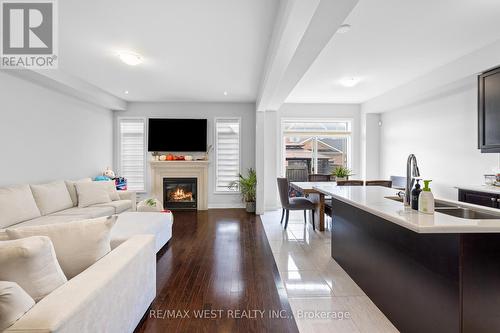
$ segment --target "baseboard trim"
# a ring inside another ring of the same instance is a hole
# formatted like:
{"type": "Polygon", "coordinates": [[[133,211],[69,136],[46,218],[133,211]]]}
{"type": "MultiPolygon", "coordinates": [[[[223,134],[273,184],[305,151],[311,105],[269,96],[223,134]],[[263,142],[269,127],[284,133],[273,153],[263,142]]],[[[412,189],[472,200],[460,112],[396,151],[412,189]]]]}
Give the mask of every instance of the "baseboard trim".
{"type": "Polygon", "coordinates": [[[229,208],[227,209],[234,208],[244,208],[246,207],[245,203],[220,203],[210,204],[209,202],[208,207],[208,209],[218,209],[229,208]]]}

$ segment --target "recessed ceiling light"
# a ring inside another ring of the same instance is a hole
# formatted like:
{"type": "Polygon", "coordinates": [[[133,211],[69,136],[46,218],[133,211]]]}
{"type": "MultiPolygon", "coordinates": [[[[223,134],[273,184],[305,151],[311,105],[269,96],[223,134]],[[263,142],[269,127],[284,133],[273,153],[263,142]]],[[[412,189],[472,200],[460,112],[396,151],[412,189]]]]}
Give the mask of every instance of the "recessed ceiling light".
{"type": "Polygon", "coordinates": [[[338,82],[343,86],[346,87],[353,87],[357,85],[360,81],[360,79],[355,77],[347,77],[342,79],[338,82]]]}
{"type": "Polygon", "coordinates": [[[227,96],[229,94],[227,93],[229,92],[225,91],[223,92],[224,96],[227,96]]]}
{"type": "Polygon", "coordinates": [[[337,29],[337,33],[342,34],[349,32],[351,28],[351,25],[347,24],[343,24],[337,29]]]}
{"type": "Polygon", "coordinates": [[[125,93],[123,94],[129,94],[129,91],[127,90],[123,92],[125,93]]]}
{"type": "Polygon", "coordinates": [[[126,64],[133,66],[135,66],[143,62],[143,60],[142,56],[136,53],[129,51],[120,51],[118,55],[121,60],[126,64]]]}

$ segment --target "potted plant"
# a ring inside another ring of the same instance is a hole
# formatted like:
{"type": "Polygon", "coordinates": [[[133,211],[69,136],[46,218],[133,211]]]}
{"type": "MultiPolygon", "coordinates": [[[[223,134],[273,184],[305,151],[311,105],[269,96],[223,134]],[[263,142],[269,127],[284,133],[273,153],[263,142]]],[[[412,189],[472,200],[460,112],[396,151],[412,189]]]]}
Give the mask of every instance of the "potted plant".
{"type": "Polygon", "coordinates": [[[332,174],[335,178],[335,180],[340,181],[344,180],[348,180],[349,176],[353,175],[352,174],[352,171],[349,169],[342,166],[338,166],[333,170],[332,174]]]}
{"type": "Polygon", "coordinates": [[[246,203],[246,211],[250,213],[254,213],[256,208],[255,206],[256,196],[256,190],[257,180],[256,173],[254,169],[250,168],[248,171],[248,175],[249,176],[245,177],[239,173],[239,179],[230,183],[229,188],[232,189],[239,189],[242,196],[242,200],[246,203]]]}
{"type": "Polygon", "coordinates": [[[137,206],[137,211],[142,212],[154,212],[161,211],[162,207],[161,206],[161,202],[155,198],[149,198],[140,202],[137,206]]]}

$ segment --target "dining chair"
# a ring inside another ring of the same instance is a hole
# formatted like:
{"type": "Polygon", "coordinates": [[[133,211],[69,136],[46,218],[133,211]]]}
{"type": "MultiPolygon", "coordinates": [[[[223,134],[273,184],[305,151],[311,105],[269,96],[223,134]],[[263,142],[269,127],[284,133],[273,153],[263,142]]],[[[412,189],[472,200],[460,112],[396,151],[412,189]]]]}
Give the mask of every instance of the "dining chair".
{"type": "Polygon", "coordinates": [[[390,180],[367,180],[365,183],[366,186],[381,186],[391,188],[392,186],[392,181],[390,180]]]}
{"type": "Polygon", "coordinates": [[[361,180],[345,180],[341,181],[339,180],[336,182],[338,186],[363,186],[364,184],[365,183],[361,180]]]}
{"type": "Polygon", "coordinates": [[[280,199],[282,207],[282,214],[280,223],[282,224],[285,216],[285,223],[284,228],[286,229],[288,224],[289,216],[289,211],[300,210],[304,210],[304,222],[307,223],[307,211],[310,210],[312,211],[312,220],[313,230],[315,230],[314,215],[315,205],[312,201],[307,198],[303,197],[296,197],[290,198],[288,193],[289,184],[287,178],[277,178],[277,181],[280,199]]]}
{"type": "Polygon", "coordinates": [[[309,174],[308,179],[309,182],[327,182],[331,180],[331,176],[328,174],[309,174]]]}

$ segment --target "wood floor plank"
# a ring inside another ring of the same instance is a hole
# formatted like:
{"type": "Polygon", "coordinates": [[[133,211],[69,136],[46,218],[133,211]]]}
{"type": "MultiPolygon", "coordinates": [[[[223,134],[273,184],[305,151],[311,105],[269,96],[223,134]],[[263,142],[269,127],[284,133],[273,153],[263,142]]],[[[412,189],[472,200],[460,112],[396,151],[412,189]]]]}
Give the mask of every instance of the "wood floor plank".
{"type": "Polygon", "coordinates": [[[274,332],[298,332],[286,294],[261,222],[259,217],[239,209],[219,209],[200,212],[174,212],[173,235],[168,248],[157,260],[157,297],[151,306],[156,318],[150,315],[137,327],[136,332],[274,332]],[[214,310],[215,318],[195,318],[199,310],[214,310]],[[176,315],[188,313],[186,317],[176,315]]]}

